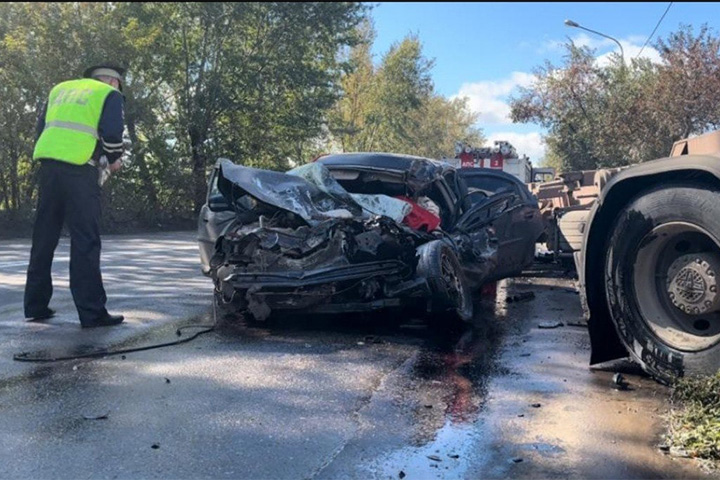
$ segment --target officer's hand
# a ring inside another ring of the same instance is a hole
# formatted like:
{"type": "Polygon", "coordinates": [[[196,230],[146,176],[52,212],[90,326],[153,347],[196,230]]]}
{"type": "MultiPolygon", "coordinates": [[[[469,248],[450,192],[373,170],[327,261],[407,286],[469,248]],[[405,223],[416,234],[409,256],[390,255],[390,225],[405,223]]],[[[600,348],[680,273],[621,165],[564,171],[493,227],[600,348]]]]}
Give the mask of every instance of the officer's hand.
{"type": "Polygon", "coordinates": [[[111,173],[114,173],[120,170],[122,166],[122,160],[117,159],[114,163],[110,163],[108,167],[111,173]]]}

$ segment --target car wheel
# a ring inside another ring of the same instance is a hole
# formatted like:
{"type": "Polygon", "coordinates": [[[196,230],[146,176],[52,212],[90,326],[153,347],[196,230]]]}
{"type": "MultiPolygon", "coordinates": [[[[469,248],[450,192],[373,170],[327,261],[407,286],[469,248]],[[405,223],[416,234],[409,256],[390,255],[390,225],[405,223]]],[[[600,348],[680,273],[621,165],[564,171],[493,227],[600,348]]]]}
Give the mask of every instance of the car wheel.
{"type": "Polygon", "coordinates": [[[436,240],[421,246],[418,250],[419,259],[418,266],[418,274],[427,279],[431,291],[430,306],[431,316],[437,320],[447,320],[448,316],[467,322],[471,321],[473,316],[473,302],[470,288],[462,270],[460,263],[453,249],[445,242],[436,240]]]}
{"type": "Polygon", "coordinates": [[[676,184],[655,189],[640,195],[624,209],[616,220],[607,245],[605,261],[605,284],[607,303],[618,334],[630,354],[649,373],[662,382],[669,383],[678,377],[690,374],[713,374],[720,365],[720,193],[700,186],[676,184]]]}

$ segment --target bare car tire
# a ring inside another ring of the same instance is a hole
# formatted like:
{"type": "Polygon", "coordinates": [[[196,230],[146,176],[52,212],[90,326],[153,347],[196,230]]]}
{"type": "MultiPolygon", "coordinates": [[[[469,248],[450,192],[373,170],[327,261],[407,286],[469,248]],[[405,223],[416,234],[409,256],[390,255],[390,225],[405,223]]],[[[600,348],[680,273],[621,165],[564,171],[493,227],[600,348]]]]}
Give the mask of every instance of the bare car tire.
{"type": "Polygon", "coordinates": [[[449,315],[454,320],[469,322],[473,319],[473,304],[471,290],[462,270],[460,263],[453,249],[446,243],[436,239],[418,248],[418,254],[419,258],[417,270],[418,274],[427,279],[431,291],[430,306],[431,318],[435,321],[447,319],[449,315]]]}
{"type": "Polygon", "coordinates": [[[636,197],[617,217],[607,244],[605,262],[605,292],[610,313],[618,334],[631,356],[650,374],[662,383],[672,383],[676,378],[691,374],[714,374],[720,366],[720,287],[716,279],[720,279],[720,192],[694,184],[671,184],[650,190],[636,197]]]}

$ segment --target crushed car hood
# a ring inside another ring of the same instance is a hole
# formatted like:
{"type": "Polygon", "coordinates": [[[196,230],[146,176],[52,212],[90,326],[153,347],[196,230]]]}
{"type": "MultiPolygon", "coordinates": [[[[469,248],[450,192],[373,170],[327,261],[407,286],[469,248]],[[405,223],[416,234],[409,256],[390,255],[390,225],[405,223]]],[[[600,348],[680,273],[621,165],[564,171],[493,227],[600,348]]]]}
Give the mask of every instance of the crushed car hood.
{"type": "Polygon", "coordinates": [[[319,188],[303,178],[283,173],[246,167],[234,164],[229,160],[223,160],[220,165],[218,181],[218,187],[220,191],[234,208],[238,209],[236,200],[245,195],[249,195],[259,201],[264,203],[296,214],[311,225],[315,225],[329,218],[358,216],[362,215],[362,209],[350,198],[338,198],[319,188]]]}
{"type": "Polygon", "coordinates": [[[405,202],[385,195],[370,195],[350,194],[334,179],[327,168],[319,163],[308,164],[284,173],[276,172],[237,165],[229,160],[222,160],[220,164],[218,183],[219,190],[233,207],[238,208],[237,200],[245,195],[249,195],[260,202],[295,214],[312,226],[333,218],[367,218],[378,215],[386,216],[400,223],[409,212],[411,207],[405,202]]]}

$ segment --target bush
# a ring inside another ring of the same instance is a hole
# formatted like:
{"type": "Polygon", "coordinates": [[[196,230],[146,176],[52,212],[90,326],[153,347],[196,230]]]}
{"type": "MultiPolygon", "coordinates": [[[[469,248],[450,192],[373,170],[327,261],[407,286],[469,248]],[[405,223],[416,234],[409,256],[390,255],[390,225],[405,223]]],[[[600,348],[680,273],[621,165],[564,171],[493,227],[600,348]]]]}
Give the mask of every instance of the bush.
{"type": "Polygon", "coordinates": [[[689,456],[694,457],[713,460],[720,460],[720,372],[712,376],[699,376],[682,379],[675,385],[672,397],[673,409],[670,421],[670,441],[672,445],[685,451],[689,456]]]}

